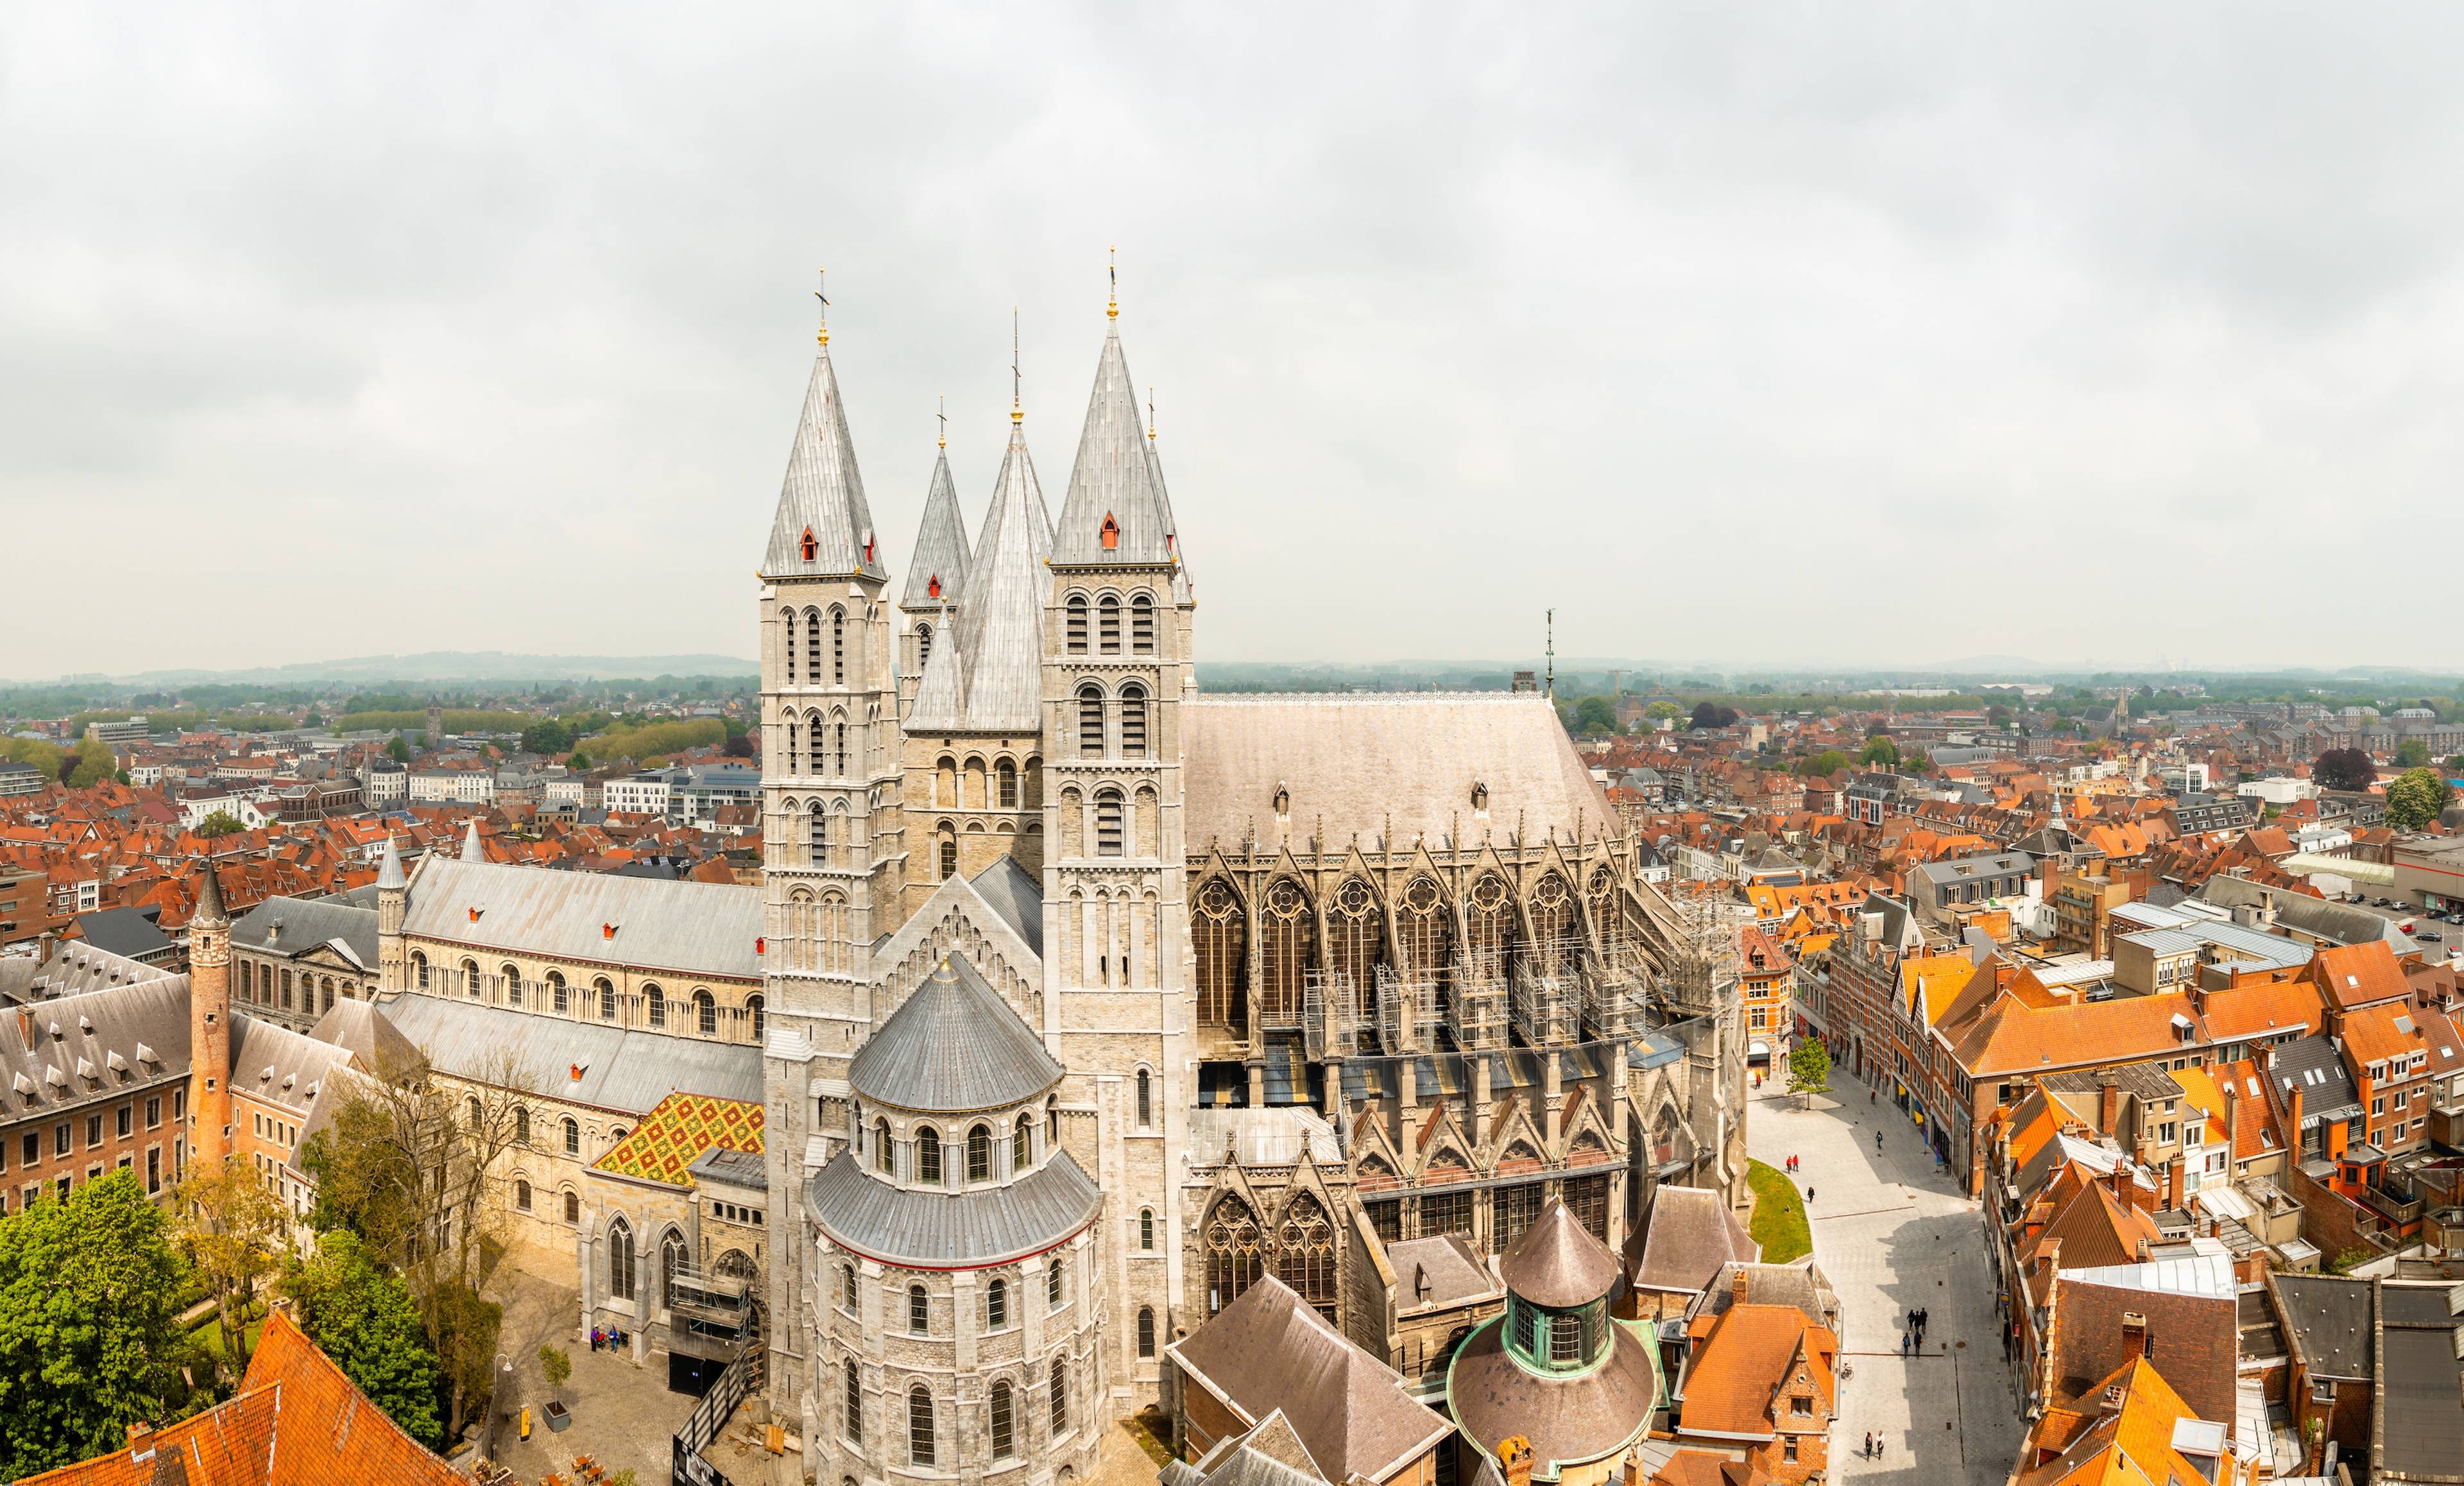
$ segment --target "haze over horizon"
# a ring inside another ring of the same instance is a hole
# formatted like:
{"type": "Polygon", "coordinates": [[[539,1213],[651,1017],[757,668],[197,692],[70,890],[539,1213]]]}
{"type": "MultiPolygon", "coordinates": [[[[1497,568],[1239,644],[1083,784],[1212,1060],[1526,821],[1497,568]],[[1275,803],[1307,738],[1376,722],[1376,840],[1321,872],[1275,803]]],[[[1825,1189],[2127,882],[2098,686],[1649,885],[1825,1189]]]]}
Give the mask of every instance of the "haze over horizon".
{"type": "Polygon", "coordinates": [[[811,354],[813,266],[830,265],[832,351],[889,564],[902,578],[947,394],[952,466],[974,528],[1008,422],[1011,307],[1021,308],[1027,435],[1049,507],[1060,506],[1103,328],[1106,249],[1117,243],[1129,364],[1155,388],[1159,446],[1199,592],[1201,661],[1534,655],[1551,605],[1561,654],[1667,656],[1677,665],[1924,669],[1906,655],[2009,655],[2082,667],[2464,667],[2433,583],[2393,565],[2453,496],[2464,331],[2464,100],[2447,77],[2464,17],[2421,6],[2354,14],[2039,9],[1492,15],[1473,11],[1078,12],[517,12],[16,10],[0,25],[0,506],[22,605],[0,671],[18,680],[459,649],[558,655],[749,654],[758,561],[811,354]]]}

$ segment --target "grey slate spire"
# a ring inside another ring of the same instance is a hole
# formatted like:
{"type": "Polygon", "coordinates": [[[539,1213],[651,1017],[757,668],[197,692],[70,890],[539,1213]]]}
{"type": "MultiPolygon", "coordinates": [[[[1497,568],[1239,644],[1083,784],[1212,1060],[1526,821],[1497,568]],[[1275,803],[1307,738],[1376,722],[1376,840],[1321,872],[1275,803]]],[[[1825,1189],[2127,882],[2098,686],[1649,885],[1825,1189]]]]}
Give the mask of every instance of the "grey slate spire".
{"type": "Polygon", "coordinates": [[[1161,508],[1170,548],[1175,563],[1172,578],[1172,592],[1175,602],[1186,602],[1192,599],[1192,583],[1185,556],[1181,548],[1166,485],[1155,447],[1154,428],[1150,422],[1147,443],[1147,457],[1151,480],[1161,508]]]}
{"type": "Polygon", "coordinates": [[[196,905],[189,921],[191,929],[199,927],[228,927],[230,921],[213,859],[209,854],[205,861],[196,905]]]}
{"type": "Polygon", "coordinates": [[[908,579],[900,606],[911,609],[957,602],[970,566],[969,541],[945,451],[936,459],[908,579]],[[933,579],[938,579],[939,594],[932,592],[933,579]]]}
{"type": "Polygon", "coordinates": [[[388,833],[376,885],[380,891],[399,890],[407,887],[407,879],[393,837],[388,833]]]}
{"type": "Polygon", "coordinates": [[[1044,566],[1050,550],[1050,521],[1023,435],[1023,421],[1014,419],[1011,437],[968,571],[968,588],[947,643],[935,645],[907,724],[911,731],[954,730],[1029,732],[1040,726],[1043,605],[1048,579],[1044,566]]]}
{"type": "Polygon", "coordinates": [[[474,816],[467,824],[465,837],[460,848],[459,860],[466,863],[486,863],[476,819],[474,816]]]}
{"type": "Polygon", "coordinates": [[[863,576],[886,580],[827,347],[825,327],[821,338],[774,520],[774,527],[760,571],[763,578],[863,576]]]}
{"type": "Polygon", "coordinates": [[[1063,564],[1159,564],[1168,561],[1172,534],[1170,514],[1161,493],[1133,383],[1127,368],[1115,319],[1108,329],[1075,465],[1053,539],[1053,561],[1063,564]],[[1102,539],[1108,516],[1116,528],[1116,543],[1108,549],[1102,539]]]}

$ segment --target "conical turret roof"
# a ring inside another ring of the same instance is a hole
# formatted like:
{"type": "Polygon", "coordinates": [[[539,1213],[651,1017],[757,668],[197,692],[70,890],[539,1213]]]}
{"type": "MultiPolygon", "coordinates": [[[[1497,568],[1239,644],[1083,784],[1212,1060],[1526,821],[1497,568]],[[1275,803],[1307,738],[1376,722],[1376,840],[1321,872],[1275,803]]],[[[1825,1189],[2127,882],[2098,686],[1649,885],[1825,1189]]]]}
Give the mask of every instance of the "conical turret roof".
{"type": "Polygon", "coordinates": [[[398,890],[407,887],[407,879],[398,850],[395,839],[388,833],[376,885],[380,891],[398,890]]]}
{"type": "Polygon", "coordinates": [[[935,466],[901,606],[912,609],[936,603],[957,602],[970,567],[969,541],[945,451],[941,452],[935,466]],[[933,581],[938,579],[939,594],[933,593],[933,581]]]}
{"type": "Polygon", "coordinates": [[[1499,1276],[1515,1295],[1539,1305],[1561,1309],[1581,1306],[1608,1296],[1622,1272],[1613,1253],[1581,1224],[1560,1199],[1551,1199],[1534,1223],[1500,1258],[1499,1276]]]}
{"type": "Polygon", "coordinates": [[[920,1112],[960,1113],[998,1109],[1032,1099],[1059,1082],[1065,1072],[1035,1033],[968,962],[949,956],[859,1049],[848,1065],[848,1083],[865,1101],[920,1112]]]}
{"type": "Polygon", "coordinates": [[[826,343],[817,352],[760,574],[766,578],[860,575],[880,579],[888,576],[877,558],[872,526],[826,343]],[[805,557],[807,533],[812,556],[805,557]]]}
{"type": "Polygon", "coordinates": [[[485,863],[486,859],[476,819],[474,816],[467,823],[465,836],[460,847],[459,860],[466,863],[485,863]]]}
{"type": "Polygon", "coordinates": [[[1146,435],[1133,382],[1130,376],[1115,323],[1107,332],[1076,461],[1053,540],[1053,561],[1060,563],[1154,564],[1168,561],[1172,520],[1155,475],[1159,471],[1146,435]],[[1117,530],[1113,546],[1104,546],[1103,534],[1108,517],[1117,530]]]}
{"type": "Polygon", "coordinates": [[[196,906],[189,922],[192,929],[200,926],[228,927],[230,921],[213,859],[209,855],[204,862],[196,906]]]}
{"type": "Polygon", "coordinates": [[[1014,423],[993,497],[969,565],[966,596],[945,644],[935,645],[907,724],[910,730],[1031,731],[1040,725],[1043,607],[1047,578],[1044,565],[1051,548],[1048,517],[1019,421],[1014,423]]]}
{"type": "Polygon", "coordinates": [[[1187,561],[1179,541],[1177,525],[1151,427],[1147,444],[1149,470],[1154,489],[1162,511],[1168,541],[1175,563],[1172,578],[1172,593],[1176,602],[1186,602],[1192,598],[1192,584],[1187,561]]]}

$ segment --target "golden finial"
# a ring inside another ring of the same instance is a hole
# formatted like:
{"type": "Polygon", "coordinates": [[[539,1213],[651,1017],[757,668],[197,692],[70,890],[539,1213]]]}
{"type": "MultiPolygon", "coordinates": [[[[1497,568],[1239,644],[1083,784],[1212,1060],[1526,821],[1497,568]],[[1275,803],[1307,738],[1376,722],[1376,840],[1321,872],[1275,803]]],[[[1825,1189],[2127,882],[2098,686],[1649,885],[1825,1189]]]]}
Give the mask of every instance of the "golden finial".
{"type": "Polygon", "coordinates": [[[825,268],[818,268],[817,273],[821,277],[821,286],[815,291],[816,298],[820,301],[821,311],[821,320],[816,342],[823,347],[826,347],[829,339],[826,323],[826,310],[829,303],[825,295],[825,268]]]}
{"type": "Polygon", "coordinates": [[[1021,395],[1021,382],[1019,345],[1019,308],[1013,305],[1013,425],[1023,423],[1023,403],[1021,395]]]}
{"type": "Polygon", "coordinates": [[[939,424],[938,447],[946,450],[946,395],[941,395],[939,399],[940,407],[935,414],[939,424]]]}
{"type": "Polygon", "coordinates": [[[1108,318],[1118,319],[1116,247],[1108,247],[1108,274],[1111,284],[1108,306],[1108,318]]]}

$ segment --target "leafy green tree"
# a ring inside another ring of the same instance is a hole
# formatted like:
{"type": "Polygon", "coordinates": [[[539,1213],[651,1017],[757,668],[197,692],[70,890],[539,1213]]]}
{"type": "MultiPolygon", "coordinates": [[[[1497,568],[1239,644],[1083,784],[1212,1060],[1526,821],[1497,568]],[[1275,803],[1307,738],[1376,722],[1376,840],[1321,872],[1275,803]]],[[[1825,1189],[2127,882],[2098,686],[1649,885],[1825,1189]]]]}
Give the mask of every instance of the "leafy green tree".
{"type": "Polygon", "coordinates": [[[242,832],[246,829],[242,822],[226,811],[216,810],[208,815],[197,827],[197,834],[209,840],[242,832]]]}
{"type": "Polygon", "coordinates": [[[407,764],[410,759],[411,755],[409,748],[405,739],[397,732],[388,742],[385,750],[387,756],[397,763],[407,764]]]}
{"type": "Polygon", "coordinates": [[[2394,754],[2394,762],[2400,767],[2409,769],[2427,765],[2430,761],[2430,752],[2426,742],[2418,738],[2405,738],[2398,746],[2394,754]]]}
{"type": "Polygon", "coordinates": [[[1850,762],[1848,755],[1840,750],[1826,750],[1800,760],[1796,767],[1798,773],[1808,776],[1828,776],[1848,766],[1850,762]]]}
{"type": "Polygon", "coordinates": [[[722,725],[730,741],[746,736],[749,731],[748,725],[741,719],[732,716],[722,718],[722,725]]]}
{"type": "Polygon", "coordinates": [[[2388,824],[2399,831],[2417,831],[2436,819],[2447,801],[2451,787],[2434,771],[2426,767],[2414,767],[2400,775],[2387,788],[2386,807],[2388,824]]]}
{"type": "Polygon", "coordinates": [[[1656,722],[1674,718],[1682,714],[1683,710],[1677,703],[1663,698],[1650,703],[1644,710],[1646,716],[1656,722]]]}
{"type": "Polygon", "coordinates": [[[89,734],[77,744],[63,780],[73,788],[88,788],[117,772],[117,760],[111,749],[97,735],[89,734]]]}
{"type": "Polygon", "coordinates": [[[1593,695],[1579,698],[1574,708],[1574,731],[1585,733],[1615,732],[1617,729],[1614,702],[1606,696],[1593,695]]]}
{"type": "Polygon", "coordinates": [[[2464,754],[2458,754],[2450,757],[2446,762],[2446,769],[2450,776],[2464,775],[2464,754]]]}
{"type": "Polygon", "coordinates": [[[1933,767],[1929,755],[1922,750],[1913,750],[1902,755],[1899,765],[1905,771],[1917,774],[1930,773],[1933,767]]]}
{"type": "Polygon", "coordinates": [[[566,766],[576,772],[586,771],[592,767],[591,761],[586,754],[577,750],[567,756],[566,766]]]}
{"type": "Polygon", "coordinates": [[[297,1317],[304,1333],[396,1424],[432,1450],[444,1444],[436,1407],[442,1389],[436,1358],[428,1346],[417,1309],[403,1279],[375,1263],[355,1233],[340,1229],[324,1235],[312,1257],[287,1274],[281,1288],[297,1303],[297,1317]]]}
{"type": "Polygon", "coordinates": [[[1825,1043],[1819,1038],[1806,1038],[1789,1055],[1787,1091],[1801,1097],[1828,1091],[1831,1063],[1825,1043]]]}
{"type": "Polygon", "coordinates": [[[323,716],[318,709],[311,707],[301,718],[299,726],[306,729],[317,729],[324,726],[323,716]]]}
{"type": "Polygon", "coordinates": [[[537,1351],[543,1376],[550,1385],[556,1401],[561,1403],[561,1388],[571,1375],[571,1359],[565,1351],[551,1344],[542,1344],[537,1351]]]}
{"type": "Polygon", "coordinates": [[[2324,750],[2315,758],[2312,767],[2312,779],[2321,789],[2346,792],[2368,790],[2376,779],[2376,766],[2365,752],[2351,747],[2324,750]]]}
{"type": "Polygon", "coordinates": [[[1886,767],[1894,767],[1899,763],[1900,755],[1896,743],[1887,735],[1876,735],[1868,740],[1859,756],[1861,762],[1870,765],[1881,765],[1886,767]]]}
{"type": "Polygon", "coordinates": [[[1697,731],[1722,729],[1734,725],[1739,715],[1735,710],[1705,700],[1697,703],[1690,716],[1689,729],[1697,731]]]}
{"type": "Polygon", "coordinates": [[[541,754],[555,754],[569,751],[573,747],[574,736],[570,729],[555,718],[544,718],[525,729],[521,735],[521,747],[524,752],[541,754]]]}
{"type": "Polygon", "coordinates": [[[0,1475],[11,1479],[61,1466],[122,1444],[127,1424],[166,1418],[185,1388],[178,1370],[187,1346],[175,1322],[186,1271],[169,1239],[164,1214],[147,1199],[132,1169],[121,1169],[77,1187],[65,1202],[50,1196],[0,1222],[0,1475]]]}
{"type": "Polygon", "coordinates": [[[245,1374],[248,1359],[246,1329],[260,1286],[277,1274],[290,1234],[290,1215],[245,1157],[233,1153],[218,1170],[202,1162],[191,1167],[175,1188],[175,1241],[215,1302],[224,1360],[233,1380],[245,1374]]]}

